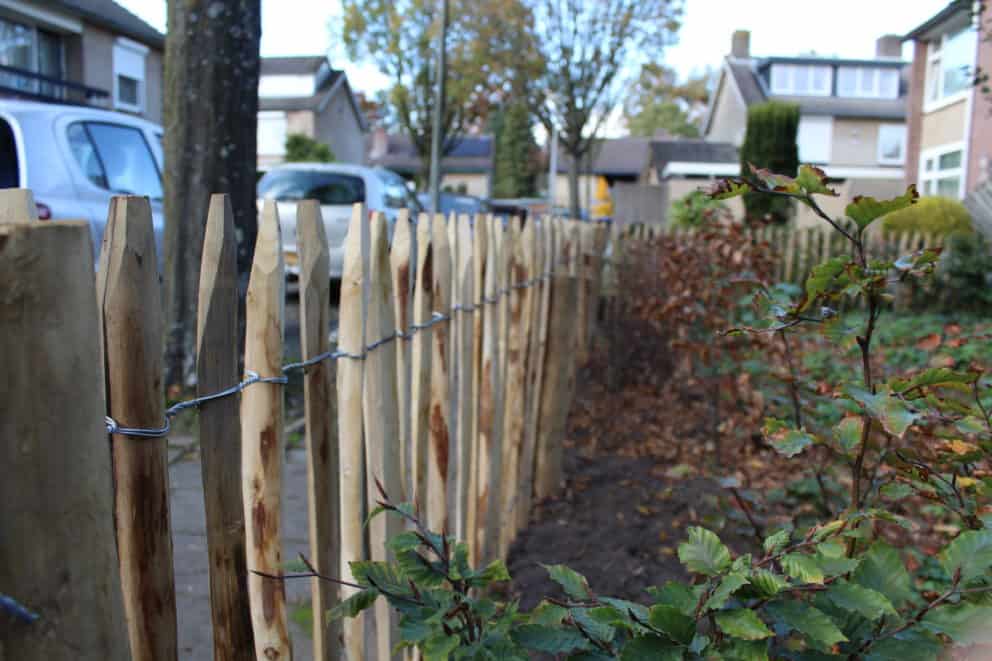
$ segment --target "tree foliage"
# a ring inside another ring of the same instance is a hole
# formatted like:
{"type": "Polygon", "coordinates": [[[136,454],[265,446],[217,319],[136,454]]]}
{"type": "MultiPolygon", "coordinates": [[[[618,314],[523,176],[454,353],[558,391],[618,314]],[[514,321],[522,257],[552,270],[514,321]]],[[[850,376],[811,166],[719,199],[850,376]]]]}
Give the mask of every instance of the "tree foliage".
{"type": "Polygon", "coordinates": [[[497,198],[512,198],[532,196],[535,192],[535,181],[538,168],[538,148],[534,139],[532,116],[524,100],[513,100],[494,113],[490,124],[495,142],[493,196],[497,198]]]}
{"type": "Polygon", "coordinates": [[[700,136],[700,123],[710,96],[709,84],[711,76],[709,72],[691,76],[685,82],[679,82],[675,70],[655,62],[642,64],[639,78],[625,101],[623,111],[627,127],[631,134],[650,137],[662,131],[673,136],[695,138],[700,136]]]}
{"type": "Polygon", "coordinates": [[[333,153],[329,146],[300,133],[295,133],[287,136],[285,147],[285,161],[290,162],[333,162],[335,158],[333,153]]]}
{"type": "MultiPolygon", "coordinates": [[[[751,106],[748,110],[746,133],[740,152],[742,172],[747,174],[749,166],[753,165],[777,173],[786,173],[793,177],[799,165],[797,141],[799,118],[798,105],[774,101],[751,106]]],[[[749,220],[770,220],[783,223],[791,217],[793,204],[788,198],[756,194],[744,194],[744,204],[749,220]]]]}

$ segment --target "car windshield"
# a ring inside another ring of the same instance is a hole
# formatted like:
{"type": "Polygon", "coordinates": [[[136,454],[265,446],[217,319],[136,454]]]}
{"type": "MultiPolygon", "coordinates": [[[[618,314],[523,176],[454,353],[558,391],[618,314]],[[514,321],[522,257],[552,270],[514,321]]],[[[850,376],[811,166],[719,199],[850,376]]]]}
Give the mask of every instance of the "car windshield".
{"type": "Polygon", "coordinates": [[[264,175],[258,184],[258,197],[263,198],[270,198],[280,201],[296,201],[306,199],[317,199],[321,205],[348,205],[366,202],[365,184],[361,177],[337,173],[307,170],[284,169],[270,171],[264,175]]]}
{"type": "Polygon", "coordinates": [[[162,200],[161,176],[150,147],[141,130],[134,127],[102,122],[78,122],[69,125],[67,136],[73,156],[90,182],[99,187],[115,193],[147,196],[153,199],[162,200]]]}
{"type": "Polygon", "coordinates": [[[411,193],[404,180],[399,176],[394,173],[387,170],[377,170],[377,173],[383,186],[384,201],[386,208],[398,209],[407,208],[414,214],[422,211],[421,206],[416,197],[411,193]]]}

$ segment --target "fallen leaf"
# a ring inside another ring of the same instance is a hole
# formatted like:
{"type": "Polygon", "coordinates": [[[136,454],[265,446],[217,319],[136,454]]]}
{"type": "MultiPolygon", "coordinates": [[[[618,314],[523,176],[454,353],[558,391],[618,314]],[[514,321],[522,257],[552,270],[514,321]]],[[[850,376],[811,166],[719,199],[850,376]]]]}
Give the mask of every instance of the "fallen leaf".
{"type": "Polygon", "coordinates": [[[940,334],[932,333],[919,340],[916,344],[916,348],[927,351],[932,351],[941,345],[942,339],[940,334]]]}

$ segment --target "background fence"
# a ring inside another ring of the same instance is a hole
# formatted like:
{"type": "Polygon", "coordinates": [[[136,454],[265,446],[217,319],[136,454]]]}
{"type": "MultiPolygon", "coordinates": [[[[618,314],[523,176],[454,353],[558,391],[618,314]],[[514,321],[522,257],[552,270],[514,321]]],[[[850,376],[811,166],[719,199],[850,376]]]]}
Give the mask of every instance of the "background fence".
{"type": "MultiPolygon", "coordinates": [[[[225,195],[211,199],[202,258],[197,331],[197,398],[165,408],[162,380],[162,309],[150,209],[145,197],[113,198],[96,277],[86,222],[37,222],[29,191],[1,191],[0,201],[0,362],[8,373],[0,383],[0,465],[0,609],[18,620],[0,633],[0,659],[78,659],[81,649],[94,658],[176,659],[176,621],[166,444],[171,418],[198,407],[215,659],[291,658],[284,580],[271,577],[285,571],[279,532],[283,447],[283,389],[291,372],[303,371],[308,475],[310,562],[315,573],[349,579],[348,561],[386,558],[385,541],[404,525],[393,517],[377,517],[366,527],[365,516],[375,505],[377,479],[393,500],[415,500],[429,525],[468,541],[477,562],[503,556],[537,500],[553,494],[561,484],[562,440],[578,362],[587,355],[599,296],[606,227],[556,219],[502,222],[486,217],[399,217],[390,243],[386,217],[355,205],[347,237],[337,347],[329,347],[328,248],[318,204],[309,200],[298,205],[301,362],[283,365],[284,273],[277,207],[268,201],[262,211],[247,299],[243,376],[239,366],[235,240],[231,209],[225,195]]],[[[397,623],[384,604],[370,616],[329,624],[319,615],[348,594],[349,588],[312,578],[315,659],[391,659],[397,623]]]]}

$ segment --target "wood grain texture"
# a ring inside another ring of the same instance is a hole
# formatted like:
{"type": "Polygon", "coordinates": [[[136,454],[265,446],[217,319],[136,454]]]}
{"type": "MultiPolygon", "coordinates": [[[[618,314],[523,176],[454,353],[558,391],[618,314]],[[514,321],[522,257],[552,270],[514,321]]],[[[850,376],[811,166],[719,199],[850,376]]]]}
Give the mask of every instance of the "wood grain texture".
{"type": "Polygon", "coordinates": [[[28,661],[76,661],[84,649],[88,658],[123,661],[131,658],[124,615],[114,527],[113,468],[103,419],[106,409],[100,329],[88,222],[48,222],[27,224],[0,224],[0,335],[0,361],[5,373],[0,382],[0,401],[4,402],[0,421],[0,464],[4,473],[0,483],[0,590],[40,616],[38,621],[28,625],[4,616],[0,631],[0,658],[28,661]]]}
{"type": "MultiPolygon", "coordinates": [[[[449,464],[449,483],[453,484],[455,489],[454,497],[448,497],[456,527],[455,534],[458,539],[468,543],[471,551],[474,546],[475,514],[475,500],[472,489],[474,485],[473,473],[476,465],[474,457],[475,439],[473,435],[476,408],[474,334],[475,312],[463,310],[456,314],[457,334],[457,359],[455,363],[456,374],[454,380],[457,389],[454,397],[455,407],[452,414],[455,421],[455,451],[453,462],[449,464]]],[[[468,307],[477,304],[475,280],[472,230],[467,216],[461,215],[455,223],[456,246],[455,257],[456,304],[468,307]]]]}
{"type": "MultiPolygon", "coordinates": [[[[119,196],[112,198],[104,236],[98,278],[98,297],[102,312],[106,368],[108,414],[122,426],[136,428],[161,428],[165,422],[162,377],[162,309],[150,205],[147,197],[119,196]]],[[[135,660],[177,658],[175,595],[168,489],[167,446],[165,439],[138,439],[116,434],[112,436],[115,485],[115,515],[122,587],[132,655],[135,660]]]]}
{"type": "Polygon", "coordinates": [[[32,191],[28,189],[18,188],[0,189],[0,225],[9,224],[21,224],[38,221],[37,209],[32,191]]]}
{"type": "MultiPolygon", "coordinates": [[[[292,648],[288,633],[284,582],[257,575],[254,571],[275,574],[282,573],[280,504],[284,448],[283,429],[283,385],[271,383],[257,383],[243,391],[241,405],[242,441],[242,484],[245,513],[248,581],[256,655],[260,660],[292,659],[292,648]]],[[[275,201],[267,200],[263,206],[246,301],[245,369],[254,371],[263,377],[281,377],[284,312],[284,270],[279,221],[275,201]]]]}
{"type": "MultiPolygon", "coordinates": [[[[365,437],[367,511],[371,511],[382,498],[375,486],[378,481],[391,499],[402,499],[402,482],[400,472],[400,447],[398,434],[396,368],[397,341],[393,340],[368,351],[365,362],[363,405],[365,437]]],[[[388,228],[384,214],[374,211],[371,215],[369,252],[366,256],[369,277],[366,282],[365,346],[371,344],[394,333],[392,281],[390,276],[388,228]]],[[[385,561],[389,558],[386,542],[402,531],[403,525],[399,517],[387,514],[375,517],[368,525],[370,556],[373,561],[385,561]]],[[[391,658],[393,644],[398,641],[398,617],[385,600],[377,600],[375,607],[377,651],[381,661],[391,658]]]]}
{"type": "MultiPolygon", "coordinates": [[[[449,382],[451,369],[451,352],[453,332],[458,315],[451,312],[451,318],[446,322],[434,326],[431,331],[431,364],[429,425],[427,455],[427,522],[432,531],[450,531],[453,522],[448,520],[447,495],[448,489],[449,459],[452,455],[451,441],[450,398],[449,382]]],[[[446,222],[442,215],[436,214],[431,220],[431,294],[433,309],[448,315],[452,302],[451,292],[452,282],[451,254],[446,222]]]]}
{"type": "MultiPolygon", "coordinates": [[[[389,254],[393,317],[396,331],[406,333],[412,323],[412,292],[415,263],[411,263],[414,239],[408,211],[404,209],[398,213],[389,254]]],[[[401,484],[401,493],[396,496],[406,502],[412,501],[414,495],[413,470],[414,449],[410,433],[411,375],[411,340],[398,337],[395,350],[398,436],[401,484]]]]}
{"type": "MultiPolygon", "coordinates": [[[[304,377],[304,410],[306,425],[308,499],[309,559],[320,573],[331,578],[339,578],[340,560],[339,457],[332,406],[331,363],[325,360],[307,368],[304,377]]],[[[302,359],[307,360],[329,351],[330,284],[328,276],[329,266],[329,248],[319,204],[316,200],[302,200],[297,207],[297,244],[300,250],[299,298],[302,359]]],[[[313,654],[316,661],[329,661],[341,658],[341,626],[339,621],[328,622],[316,615],[313,620],[313,654]]],[[[314,577],[311,581],[311,609],[315,615],[324,613],[339,602],[338,585],[314,577]]]]}
{"type": "MultiPolygon", "coordinates": [[[[410,341],[410,425],[412,497],[418,508],[424,515],[429,515],[428,498],[428,446],[431,402],[432,338],[439,329],[438,325],[416,332],[410,341]]],[[[412,307],[412,322],[419,327],[431,322],[433,306],[433,253],[431,239],[431,221],[428,214],[421,212],[416,227],[416,258],[412,307]]],[[[449,322],[445,321],[439,325],[446,326],[449,322]]]]}
{"type": "MultiPolygon", "coordinates": [[[[364,539],[365,469],[363,430],[363,393],[364,361],[345,358],[336,361],[339,459],[340,463],[341,575],[346,580],[353,579],[348,562],[366,560],[364,539]]],[[[356,355],[361,354],[364,346],[363,309],[363,229],[367,229],[364,205],[356,204],[353,208],[345,243],[339,310],[338,349],[356,355]]],[[[366,616],[361,614],[355,618],[348,618],[342,622],[346,653],[349,660],[365,658],[364,632],[366,616]]],[[[355,594],[355,588],[341,587],[341,599],[355,594]]]]}
{"type": "MultiPolygon", "coordinates": [[[[471,400],[469,446],[470,461],[466,528],[468,532],[466,539],[469,543],[470,559],[474,562],[478,561],[478,551],[484,523],[484,514],[480,515],[480,491],[482,487],[480,478],[481,448],[480,420],[482,413],[482,400],[485,388],[483,384],[484,338],[486,319],[495,312],[495,307],[484,302],[487,295],[485,284],[487,264],[490,258],[491,228],[487,218],[482,214],[475,214],[471,220],[471,243],[472,265],[470,272],[471,303],[476,307],[471,313],[472,325],[471,400]]],[[[463,216],[458,219],[462,225],[469,225],[469,217],[463,216]]]]}
{"type": "Polygon", "coordinates": [[[476,444],[474,450],[476,460],[473,472],[476,482],[472,492],[476,500],[476,512],[475,525],[470,528],[474,533],[474,541],[478,562],[487,559],[487,543],[489,499],[492,488],[493,457],[498,431],[496,423],[498,406],[499,380],[499,340],[500,310],[498,302],[501,254],[501,246],[493,219],[479,215],[475,222],[475,235],[488,237],[484,240],[476,239],[476,264],[483,264],[482,280],[481,295],[481,319],[476,319],[477,325],[481,325],[475,346],[477,378],[476,444]]]}
{"type": "MultiPolygon", "coordinates": [[[[199,407],[198,422],[206,521],[214,658],[219,661],[237,661],[243,658],[245,650],[254,649],[247,586],[245,531],[241,479],[241,452],[240,419],[238,397],[228,397],[206,402],[199,407]]],[[[238,335],[238,292],[235,231],[230,203],[226,195],[213,195],[210,201],[201,260],[197,325],[197,395],[201,396],[225,389],[240,381],[237,344],[231,340],[238,335]]]]}

